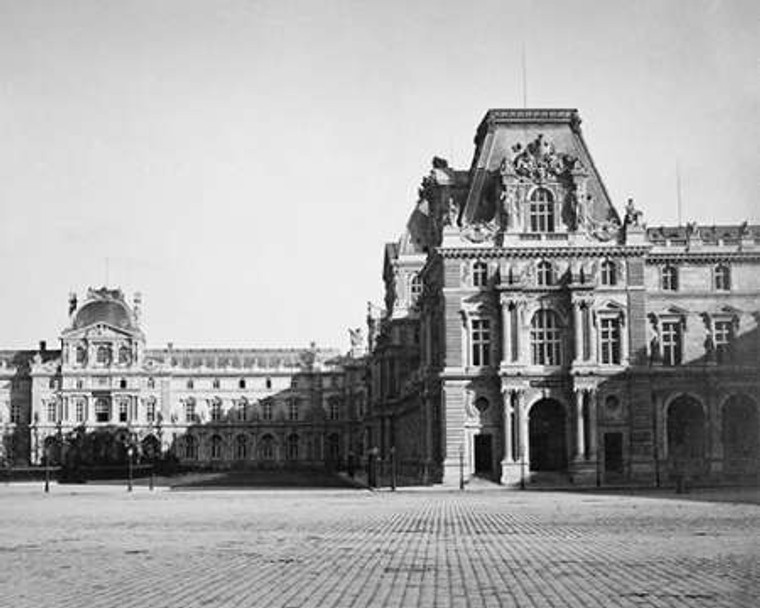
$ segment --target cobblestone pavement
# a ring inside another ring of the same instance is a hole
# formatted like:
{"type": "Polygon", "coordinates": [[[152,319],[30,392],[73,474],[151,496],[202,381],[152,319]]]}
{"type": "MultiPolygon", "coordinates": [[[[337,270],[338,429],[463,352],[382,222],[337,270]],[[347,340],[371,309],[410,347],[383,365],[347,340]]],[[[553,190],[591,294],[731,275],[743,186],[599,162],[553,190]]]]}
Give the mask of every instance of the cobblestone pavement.
{"type": "Polygon", "coordinates": [[[130,494],[118,487],[55,487],[45,496],[38,485],[0,485],[0,605],[17,607],[248,606],[596,606],[756,606],[760,592],[760,509],[757,505],[686,501],[676,499],[542,492],[459,492],[276,491],[152,492],[140,487],[130,494]]]}

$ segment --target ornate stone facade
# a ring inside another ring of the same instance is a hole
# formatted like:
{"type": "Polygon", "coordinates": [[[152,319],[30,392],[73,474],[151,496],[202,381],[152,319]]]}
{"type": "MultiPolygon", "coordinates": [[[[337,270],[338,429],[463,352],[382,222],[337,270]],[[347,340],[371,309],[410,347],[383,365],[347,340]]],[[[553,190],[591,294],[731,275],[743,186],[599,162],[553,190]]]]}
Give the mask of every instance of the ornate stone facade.
{"type": "Polygon", "coordinates": [[[576,481],[656,481],[683,475],[705,480],[741,478],[758,472],[760,435],[760,337],[760,225],[646,228],[641,213],[629,199],[621,217],[613,205],[584,142],[576,110],[490,110],[477,130],[472,168],[457,171],[436,158],[400,243],[385,247],[386,312],[371,320],[377,334],[372,361],[371,408],[365,431],[384,454],[393,449],[411,477],[457,484],[461,470],[512,485],[543,477],[576,481]],[[404,288],[413,273],[421,296],[411,305],[404,288]]]}
{"type": "Polygon", "coordinates": [[[46,453],[54,462],[66,459],[62,446],[71,444],[73,435],[92,434],[97,440],[93,450],[118,453],[131,445],[144,461],[171,454],[183,463],[208,466],[341,465],[350,452],[361,449],[357,421],[365,402],[363,362],[358,348],[345,357],[336,351],[320,349],[209,349],[147,348],[140,320],[141,297],[136,295],[131,307],[119,290],[90,289],[81,305],[72,294],[69,304],[70,324],[61,334],[61,349],[0,353],[0,427],[3,431],[2,456],[7,462],[39,464],[46,453]]]}

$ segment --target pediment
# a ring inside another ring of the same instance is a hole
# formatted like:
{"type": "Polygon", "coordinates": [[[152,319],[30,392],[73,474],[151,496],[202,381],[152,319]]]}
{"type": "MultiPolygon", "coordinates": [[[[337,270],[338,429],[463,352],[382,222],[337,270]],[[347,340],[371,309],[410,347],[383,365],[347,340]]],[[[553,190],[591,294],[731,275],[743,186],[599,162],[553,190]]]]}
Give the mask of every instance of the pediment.
{"type": "Polygon", "coordinates": [[[74,339],[121,339],[127,337],[141,337],[140,332],[133,332],[104,323],[97,323],[92,325],[79,329],[69,331],[64,333],[62,337],[69,340],[74,339]]]}

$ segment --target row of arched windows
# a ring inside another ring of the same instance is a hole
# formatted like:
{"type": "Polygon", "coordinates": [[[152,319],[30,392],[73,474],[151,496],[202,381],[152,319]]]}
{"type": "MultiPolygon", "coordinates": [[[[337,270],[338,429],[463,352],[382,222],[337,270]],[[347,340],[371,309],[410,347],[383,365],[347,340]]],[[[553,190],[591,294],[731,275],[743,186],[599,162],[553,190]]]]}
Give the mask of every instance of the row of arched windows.
{"type": "MultiPolygon", "coordinates": [[[[224,439],[219,435],[212,435],[208,442],[208,454],[212,460],[228,459],[231,455],[234,460],[246,460],[256,456],[261,460],[276,460],[278,456],[277,451],[277,442],[271,434],[264,435],[258,441],[258,449],[255,455],[252,450],[252,442],[247,435],[236,435],[231,447],[234,454],[226,454],[224,439]]],[[[287,460],[298,460],[300,456],[300,438],[296,433],[286,436],[284,456],[287,460]]],[[[197,460],[199,456],[199,442],[197,438],[191,435],[184,436],[182,455],[187,460],[197,460]]]]}

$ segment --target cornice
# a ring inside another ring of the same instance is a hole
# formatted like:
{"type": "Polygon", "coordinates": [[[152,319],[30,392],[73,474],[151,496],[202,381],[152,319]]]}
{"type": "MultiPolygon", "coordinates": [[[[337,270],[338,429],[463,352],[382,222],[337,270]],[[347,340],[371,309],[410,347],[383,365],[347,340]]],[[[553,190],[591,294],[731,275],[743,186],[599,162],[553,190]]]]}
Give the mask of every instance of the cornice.
{"type": "Polygon", "coordinates": [[[464,247],[449,248],[441,247],[437,248],[437,252],[444,258],[466,258],[470,259],[481,258],[493,259],[508,258],[524,258],[571,257],[575,258],[582,257],[646,257],[650,248],[649,244],[641,246],[612,246],[556,247],[533,247],[517,248],[493,247],[480,249],[464,247]]]}
{"type": "Polygon", "coordinates": [[[650,252],[645,258],[645,262],[650,265],[655,265],[672,262],[709,263],[714,263],[722,261],[743,262],[756,262],[760,261],[760,250],[754,251],[691,251],[669,252],[650,252]]]}

